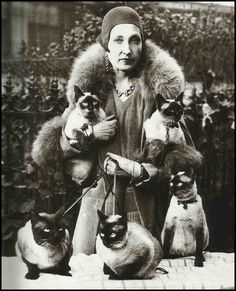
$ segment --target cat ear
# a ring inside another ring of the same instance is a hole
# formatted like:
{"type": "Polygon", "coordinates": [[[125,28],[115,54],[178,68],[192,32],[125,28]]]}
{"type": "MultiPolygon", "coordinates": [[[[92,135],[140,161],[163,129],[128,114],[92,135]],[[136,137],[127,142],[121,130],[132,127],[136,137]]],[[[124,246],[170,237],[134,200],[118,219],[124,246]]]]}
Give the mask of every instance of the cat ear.
{"type": "Polygon", "coordinates": [[[158,93],[159,94],[157,94],[155,99],[158,110],[161,110],[162,105],[166,102],[166,100],[162,95],[158,93]]]}
{"type": "Polygon", "coordinates": [[[188,172],[187,175],[191,178],[191,182],[193,182],[195,179],[195,173],[193,168],[191,167],[188,172]]]}
{"type": "Polygon", "coordinates": [[[57,219],[62,217],[65,211],[65,209],[63,205],[58,211],[57,209],[57,211],[54,215],[55,219],[56,217],[57,219]]]}
{"type": "Polygon", "coordinates": [[[179,96],[175,99],[176,102],[180,102],[182,105],[183,101],[184,92],[181,92],[179,96]]]}
{"type": "Polygon", "coordinates": [[[33,222],[37,221],[42,217],[35,211],[37,210],[32,209],[29,214],[30,220],[33,222]]]}
{"type": "Polygon", "coordinates": [[[84,94],[80,88],[78,86],[74,85],[75,98],[76,100],[77,101],[79,97],[83,96],[84,94]]]}
{"type": "Polygon", "coordinates": [[[101,220],[106,220],[107,216],[108,215],[106,215],[101,211],[98,209],[97,210],[98,215],[101,220]]]}
{"type": "Polygon", "coordinates": [[[158,110],[160,111],[162,106],[166,101],[166,100],[162,95],[158,93],[159,94],[157,94],[155,99],[158,110]]]}
{"type": "Polygon", "coordinates": [[[98,97],[98,94],[96,89],[94,88],[90,90],[91,95],[95,95],[94,96],[98,97]]]}

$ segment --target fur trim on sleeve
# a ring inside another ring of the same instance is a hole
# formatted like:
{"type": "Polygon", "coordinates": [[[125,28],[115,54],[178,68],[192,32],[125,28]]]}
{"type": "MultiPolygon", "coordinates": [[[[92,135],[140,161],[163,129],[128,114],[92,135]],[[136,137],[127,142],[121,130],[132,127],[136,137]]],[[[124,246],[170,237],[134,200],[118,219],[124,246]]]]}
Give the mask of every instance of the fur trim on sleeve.
{"type": "Polygon", "coordinates": [[[60,144],[60,140],[62,128],[66,123],[65,119],[60,116],[57,116],[52,119],[46,122],[42,127],[33,143],[31,155],[36,164],[41,167],[44,166],[50,166],[53,162],[57,161],[58,162],[62,161],[63,157],[63,153],[60,144]]]}

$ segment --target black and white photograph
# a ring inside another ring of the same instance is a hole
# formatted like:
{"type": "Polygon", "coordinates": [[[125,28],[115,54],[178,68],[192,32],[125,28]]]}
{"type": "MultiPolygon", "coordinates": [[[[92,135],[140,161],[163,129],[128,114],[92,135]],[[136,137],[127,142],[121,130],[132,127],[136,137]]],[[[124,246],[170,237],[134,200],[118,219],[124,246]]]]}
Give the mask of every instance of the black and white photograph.
{"type": "Polygon", "coordinates": [[[81,290],[114,289],[235,289],[234,261],[234,186],[234,141],[235,127],[234,104],[234,73],[235,25],[234,2],[126,1],[2,1],[2,113],[2,157],[1,161],[2,179],[2,260],[1,286],[3,290],[18,289],[76,289],[81,290]]]}

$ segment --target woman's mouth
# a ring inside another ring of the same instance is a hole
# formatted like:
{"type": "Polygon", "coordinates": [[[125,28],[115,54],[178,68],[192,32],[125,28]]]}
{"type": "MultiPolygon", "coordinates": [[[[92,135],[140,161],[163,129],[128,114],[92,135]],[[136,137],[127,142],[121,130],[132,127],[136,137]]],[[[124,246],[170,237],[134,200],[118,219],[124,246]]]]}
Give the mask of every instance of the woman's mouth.
{"type": "Polygon", "coordinates": [[[133,61],[133,59],[129,58],[123,58],[118,61],[122,61],[126,63],[132,63],[133,61]]]}

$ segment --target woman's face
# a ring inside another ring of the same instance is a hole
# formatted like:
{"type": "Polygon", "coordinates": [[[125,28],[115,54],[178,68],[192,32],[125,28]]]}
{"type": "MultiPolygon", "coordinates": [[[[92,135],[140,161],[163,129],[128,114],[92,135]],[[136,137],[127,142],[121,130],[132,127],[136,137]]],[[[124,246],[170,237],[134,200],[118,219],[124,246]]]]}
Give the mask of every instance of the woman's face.
{"type": "Polygon", "coordinates": [[[108,57],[114,69],[124,71],[128,71],[134,69],[138,62],[140,58],[142,51],[142,42],[140,29],[136,25],[130,24],[118,24],[111,30],[108,45],[108,57]]]}

